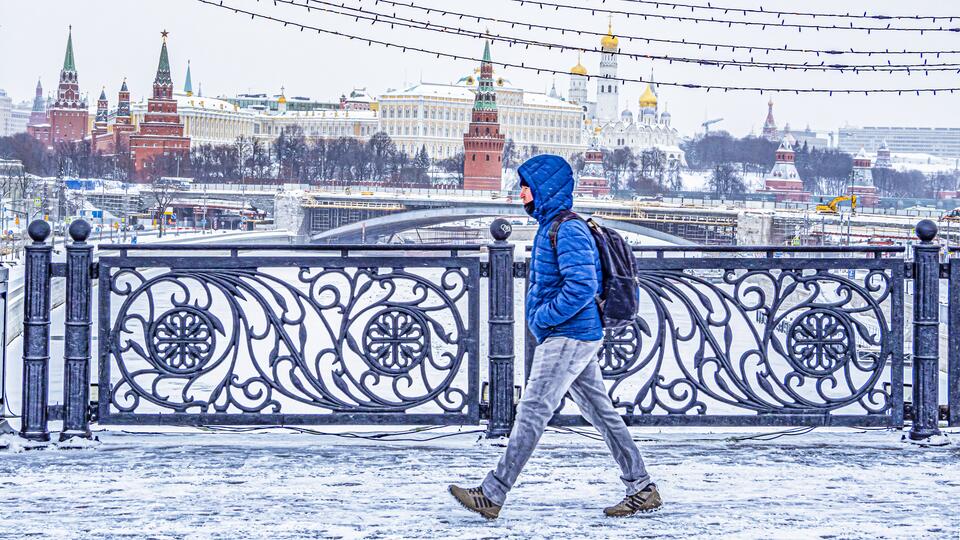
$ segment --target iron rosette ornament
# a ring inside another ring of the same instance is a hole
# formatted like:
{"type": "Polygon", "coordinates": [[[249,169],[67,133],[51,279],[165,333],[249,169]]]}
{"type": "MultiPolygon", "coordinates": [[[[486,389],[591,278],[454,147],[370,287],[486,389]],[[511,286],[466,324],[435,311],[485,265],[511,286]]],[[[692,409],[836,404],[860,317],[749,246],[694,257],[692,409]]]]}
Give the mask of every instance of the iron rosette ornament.
{"type": "Polygon", "coordinates": [[[425,406],[428,411],[461,412],[467,407],[466,343],[467,271],[460,268],[428,268],[412,272],[399,268],[297,268],[189,270],[159,268],[117,270],[110,278],[110,292],[117,306],[110,337],[112,406],[120,412],[153,412],[146,409],[184,413],[275,413],[298,414],[324,412],[403,412],[425,406]]]}
{"type": "Polygon", "coordinates": [[[890,309],[893,281],[887,270],[860,270],[861,279],[821,270],[788,269],[724,270],[713,280],[700,272],[678,268],[642,270],[639,283],[641,312],[632,326],[608,332],[598,359],[615,405],[629,414],[741,414],[745,412],[820,415],[848,407],[857,414],[881,414],[890,411],[891,397],[882,387],[881,378],[892,355],[890,309]]]}

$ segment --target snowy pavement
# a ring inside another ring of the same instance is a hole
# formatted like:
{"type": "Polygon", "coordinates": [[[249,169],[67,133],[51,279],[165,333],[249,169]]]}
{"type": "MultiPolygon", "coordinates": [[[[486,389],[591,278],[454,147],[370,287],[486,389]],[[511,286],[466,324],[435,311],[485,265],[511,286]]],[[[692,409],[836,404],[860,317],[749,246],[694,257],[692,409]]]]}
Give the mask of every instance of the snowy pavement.
{"type": "MultiPolygon", "coordinates": [[[[456,505],[446,492],[448,482],[475,484],[495,462],[502,448],[471,433],[418,442],[348,439],[342,436],[288,433],[167,432],[130,434],[117,430],[97,433],[103,442],[95,448],[0,452],[0,538],[155,538],[159,539],[330,538],[845,538],[960,538],[960,446],[924,448],[900,442],[901,431],[822,430],[768,440],[732,440],[732,432],[670,428],[633,430],[667,504],[661,512],[645,517],[615,520],[602,517],[601,509],[622,497],[617,471],[602,442],[576,434],[548,432],[497,521],[488,522],[456,505]]],[[[456,427],[403,436],[408,439],[457,432],[456,427]]],[[[317,431],[336,432],[336,427],[320,427],[317,431]]]]}

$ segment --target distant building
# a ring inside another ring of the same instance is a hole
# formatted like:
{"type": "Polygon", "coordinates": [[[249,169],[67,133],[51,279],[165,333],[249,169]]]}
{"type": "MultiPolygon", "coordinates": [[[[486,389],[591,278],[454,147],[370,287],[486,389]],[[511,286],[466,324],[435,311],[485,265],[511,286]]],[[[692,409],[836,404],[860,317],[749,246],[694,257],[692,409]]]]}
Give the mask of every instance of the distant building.
{"type": "Polygon", "coordinates": [[[277,112],[280,107],[280,98],[283,97],[286,110],[293,112],[301,112],[323,110],[336,110],[340,108],[340,103],[314,100],[308,97],[298,96],[286,96],[282,94],[270,95],[263,93],[244,93],[231,97],[222,97],[218,99],[242,109],[251,109],[266,112],[277,112]]]}
{"type": "Polygon", "coordinates": [[[11,121],[13,109],[13,100],[8,96],[4,90],[0,89],[0,136],[5,136],[9,135],[9,124],[11,121]]]}
{"type": "Polygon", "coordinates": [[[850,127],[840,128],[838,132],[838,145],[840,149],[851,154],[858,152],[860,148],[864,148],[868,151],[875,152],[885,140],[898,153],[913,153],[926,154],[946,158],[960,158],[960,128],[892,127],[868,127],[856,128],[850,127]]]}

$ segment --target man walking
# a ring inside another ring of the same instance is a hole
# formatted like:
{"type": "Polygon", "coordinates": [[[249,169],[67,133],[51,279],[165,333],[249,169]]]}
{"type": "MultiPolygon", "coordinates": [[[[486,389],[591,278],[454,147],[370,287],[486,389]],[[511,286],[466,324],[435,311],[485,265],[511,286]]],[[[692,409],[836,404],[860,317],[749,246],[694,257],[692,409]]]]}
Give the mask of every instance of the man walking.
{"type": "Polygon", "coordinates": [[[602,280],[600,261],[592,235],[583,220],[564,221],[556,232],[556,247],[550,237],[554,220],[563,212],[571,210],[574,181],[571,168],[563,158],[544,154],[528,160],[518,170],[521,181],[521,200],[527,213],[536,219],[539,226],[533,245],[529,291],[526,298],[526,322],[538,342],[524,395],[517,408],[517,413],[506,451],[495,468],[478,487],[467,488],[451,485],[449,491],[465,507],[491,520],[497,517],[509,491],[536,447],[548,422],[568,391],[584,416],[600,433],[621,469],[621,478],[626,486],[626,497],[619,503],[604,510],[606,515],[620,517],[658,509],[662,499],[645,468],[640,452],[606,391],[596,357],[602,345],[603,328],[595,298],[602,280]]]}

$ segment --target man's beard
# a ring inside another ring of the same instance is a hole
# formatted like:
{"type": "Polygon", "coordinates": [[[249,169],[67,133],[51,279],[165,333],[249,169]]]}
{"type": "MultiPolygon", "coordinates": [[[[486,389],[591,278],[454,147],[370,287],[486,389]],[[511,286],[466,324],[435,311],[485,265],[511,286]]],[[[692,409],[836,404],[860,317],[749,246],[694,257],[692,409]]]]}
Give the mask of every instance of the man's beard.
{"type": "Polygon", "coordinates": [[[524,203],[523,207],[525,211],[529,216],[533,217],[533,214],[535,209],[535,205],[533,201],[532,201],[528,203],[524,203]]]}

